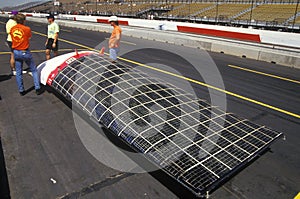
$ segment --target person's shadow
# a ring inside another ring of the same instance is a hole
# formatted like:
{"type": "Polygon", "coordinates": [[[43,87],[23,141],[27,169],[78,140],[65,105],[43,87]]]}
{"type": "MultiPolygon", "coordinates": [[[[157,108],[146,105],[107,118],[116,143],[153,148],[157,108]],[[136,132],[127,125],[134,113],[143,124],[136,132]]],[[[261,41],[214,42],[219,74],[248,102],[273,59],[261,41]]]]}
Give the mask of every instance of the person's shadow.
{"type": "Polygon", "coordinates": [[[5,81],[11,79],[11,76],[9,75],[0,75],[0,82],[5,81]]]}
{"type": "MultiPolygon", "coordinates": [[[[0,75],[0,82],[5,81],[11,79],[11,76],[9,75],[0,75]]],[[[0,100],[2,100],[1,95],[0,96],[0,100]]]]}

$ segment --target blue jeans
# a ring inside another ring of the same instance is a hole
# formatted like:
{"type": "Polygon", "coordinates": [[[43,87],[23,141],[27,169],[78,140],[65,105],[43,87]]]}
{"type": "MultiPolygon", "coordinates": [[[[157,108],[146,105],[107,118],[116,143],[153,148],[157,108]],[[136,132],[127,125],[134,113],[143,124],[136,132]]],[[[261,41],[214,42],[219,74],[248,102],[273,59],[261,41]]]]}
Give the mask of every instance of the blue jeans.
{"type": "Polygon", "coordinates": [[[117,60],[117,56],[119,52],[119,48],[111,48],[109,49],[110,57],[113,61],[116,61],[117,60]]]}
{"type": "Polygon", "coordinates": [[[23,79],[22,74],[23,66],[23,62],[24,62],[29,66],[32,73],[34,84],[35,90],[36,90],[40,89],[40,85],[39,78],[37,73],[37,69],[33,59],[32,55],[29,50],[14,50],[15,65],[16,71],[16,79],[18,87],[19,92],[23,92],[24,90],[23,79]]]}

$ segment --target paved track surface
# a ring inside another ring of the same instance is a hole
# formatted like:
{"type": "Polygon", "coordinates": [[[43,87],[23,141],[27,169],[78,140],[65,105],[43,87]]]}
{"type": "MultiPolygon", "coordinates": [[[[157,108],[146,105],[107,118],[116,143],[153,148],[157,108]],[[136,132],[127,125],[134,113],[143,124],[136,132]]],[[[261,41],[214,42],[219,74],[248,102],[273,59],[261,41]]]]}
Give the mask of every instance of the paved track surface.
{"type": "MultiPolygon", "coordinates": [[[[0,133],[2,145],[4,161],[1,168],[1,188],[2,196],[9,191],[12,198],[54,198],[58,197],[73,198],[192,198],[190,193],[160,172],[137,174],[123,173],[110,168],[97,161],[85,148],[78,137],[74,123],[70,105],[54,93],[48,87],[40,97],[35,94],[33,87],[32,76],[24,75],[25,88],[29,91],[25,96],[21,97],[17,90],[15,77],[10,76],[8,48],[4,44],[5,38],[4,25],[5,19],[0,19],[0,97],[0,133]]],[[[232,92],[235,96],[227,95],[227,110],[257,123],[268,126],[278,131],[284,132],[286,140],[280,140],[272,146],[272,152],[268,152],[234,177],[212,194],[210,198],[245,198],[274,199],[293,198],[300,190],[300,130],[300,93],[300,70],[252,60],[214,53],[210,53],[209,57],[213,59],[223,79],[226,90],[232,92]],[[240,68],[232,68],[227,65],[233,65],[257,71],[245,71],[240,68]],[[271,77],[265,74],[277,75],[271,77]],[[259,75],[258,71],[265,73],[259,75]],[[256,103],[262,102],[263,106],[256,103]],[[287,79],[278,79],[282,77],[287,79]]],[[[198,51],[185,47],[178,47],[153,41],[147,41],[123,36],[122,52],[140,48],[134,52],[125,53],[122,57],[149,65],[161,64],[160,68],[170,71],[174,70],[183,75],[202,82],[204,78],[178,58],[182,57],[200,63],[202,70],[210,71],[209,65],[210,61],[205,52],[198,51]],[[181,55],[175,56],[169,52],[181,55]]],[[[61,53],[70,52],[73,48],[82,49],[86,47],[98,49],[104,45],[109,34],[61,27],[60,37],[66,40],[59,43],[61,53]]],[[[39,34],[33,34],[31,45],[35,62],[39,64],[45,60],[44,49],[45,37],[39,34]]],[[[196,83],[190,83],[198,96],[210,100],[207,88],[196,83]]],[[[45,34],[46,30],[46,24],[28,23],[34,32],[45,34]]],[[[177,77],[165,75],[166,81],[179,81],[177,77]]],[[[213,92],[211,96],[218,96],[221,92],[213,92]]],[[[214,74],[210,74],[214,79],[214,74]]]]}

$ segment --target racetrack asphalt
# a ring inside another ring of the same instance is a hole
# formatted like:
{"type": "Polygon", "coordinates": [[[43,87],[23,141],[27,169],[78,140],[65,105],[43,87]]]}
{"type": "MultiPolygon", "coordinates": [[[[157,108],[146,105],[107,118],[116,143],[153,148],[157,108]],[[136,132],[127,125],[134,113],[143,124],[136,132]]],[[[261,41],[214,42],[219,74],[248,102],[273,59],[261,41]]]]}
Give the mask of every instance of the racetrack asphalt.
{"type": "MultiPolygon", "coordinates": [[[[1,18],[0,23],[0,73],[0,133],[4,159],[1,175],[7,173],[7,180],[1,177],[3,193],[10,191],[11,198],[127,198],[191,198],[193,195],[160,172],[138,174],[124,173],[110,168],[99,162],[85,149],[77,134],[70,105],[56,94],[49,88],[45,88],[45,92],[39,96],[34,93],[32,77],[25,73],[24,78],[25,86],[28,91],[26,95],[21,97],[18,93],[15,78],[10,76],[8,48],[4,45],[6,34],[4,30],[4,23],[6,19],[1,18]]],[[[300,112],[300,70],[273,64],[217,53],[208,53],[185,47],[128,37],[123,37],[121,45],[121,57],[151,66],[160,65],[159,67],[169,71],[175,70],[182,75],[201,82],[206,79],[177,57],[182,57],[203,67],[201,70],[209,71],[213,60],[224,82],[225,90],[236,95],[227,94],[227,110],[241,117],[284,133],[287,140],[280,140],[271,146],[271,152],[268,152],[212,193],[211,198],[244,198],[273,199],[292,198],[300,192],[300,150],[299,146],[300,112]],[[229,66],[240,66],[234,68],[229,66]],[[252,69],[248,71],[242,69],[252,69]]],[[[109,34],[78,29],[61,27],[60,40],[59,44],[60,54],[73,51],[73,49],[98,48],[106,45],[109,34]]],[[[46,34],[46,24],[27,22],[34,32],[31,42],[31,48],[35,62],[39,64],[45,60],[44,45],[46,39],[42,34],[46,34]]],[[[198,97],[211,101],[207,87],[196,83],[191,84],[198,97]]],[[[177,77],[165,75],[166,81],[174,82],[179,81],[177,77]]],[[[212,95],[217,96],[223,92],[215,91],[212,95]]],[[[213,80],[216,74],[208,73],[213,80]]]]}

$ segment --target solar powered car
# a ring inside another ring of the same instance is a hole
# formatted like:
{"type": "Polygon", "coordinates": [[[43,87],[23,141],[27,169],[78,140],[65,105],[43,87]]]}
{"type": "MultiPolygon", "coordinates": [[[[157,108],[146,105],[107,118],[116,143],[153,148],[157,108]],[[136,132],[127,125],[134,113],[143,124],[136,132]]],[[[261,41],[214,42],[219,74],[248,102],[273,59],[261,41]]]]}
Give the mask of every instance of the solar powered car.
{"type": "Polygon", "coordinates": [[[283,134],[266,127],[241,118],[231,113],[225,112],[219,108],[211,106],[208,102],[202,99],[196,99],[189,93],[163,80],[151,77],[137,67],[120,62],[112,63],[104,56],[92,51],[83,51],[70,53],[56,57],[39,65],[38,67],[41,83],[51,87],[78,107],[82,112],[102,125],[137,152],[143,154],[146,159],[157,166],[197,196],[205,197],[227,180],[231,178],[251,161],[265,152],[275,140],[279,139],[283,134]]]}

